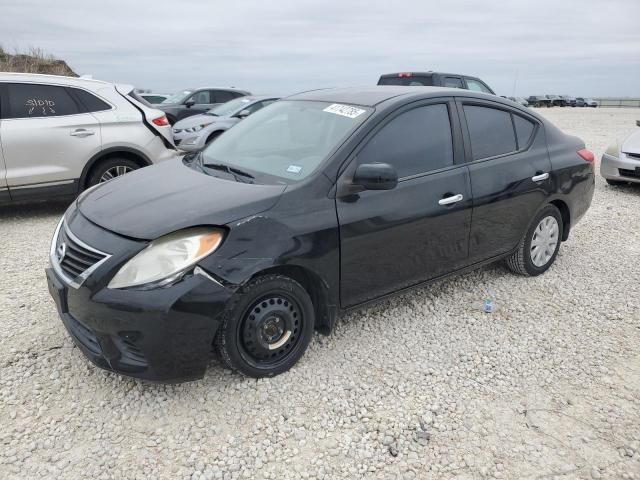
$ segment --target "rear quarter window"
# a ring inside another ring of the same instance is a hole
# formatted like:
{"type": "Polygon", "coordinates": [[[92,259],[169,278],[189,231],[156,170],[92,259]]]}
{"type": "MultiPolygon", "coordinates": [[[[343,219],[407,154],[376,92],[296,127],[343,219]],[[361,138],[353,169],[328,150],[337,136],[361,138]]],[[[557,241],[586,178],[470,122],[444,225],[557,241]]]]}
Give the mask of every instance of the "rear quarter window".
{"type": "Polygon", "coordinates": [[[529,144],[530,140],[535,128],[535,124],[529,120],[526,119],[516,114],[513,114],[513,120],[517,138],[518,148],[519,149],[525,148],[529,144]]]}
{"type": "Polygon", "coordinates": [[[97,112],[101,111],[110,110],[112,107],[108,104],[96,96],[84,90],[75,88],[68,88],[77,99],[86,112],[97,112]]]}

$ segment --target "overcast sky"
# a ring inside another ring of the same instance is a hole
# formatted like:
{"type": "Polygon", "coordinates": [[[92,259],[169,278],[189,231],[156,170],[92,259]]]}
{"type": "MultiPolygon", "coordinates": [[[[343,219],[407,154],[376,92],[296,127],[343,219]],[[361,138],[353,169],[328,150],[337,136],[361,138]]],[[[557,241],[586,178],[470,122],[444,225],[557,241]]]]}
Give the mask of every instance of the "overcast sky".
{"type": "Polygon", "coordinates": [[[421,0],[234,0],[222,1],[108,0],[104,1],[50,0],[0,0],[0,45],[9,50],[38,47],[66,61],[79,74],[91,74],[96,78],[169,92],[192,86],[215,85],[241,87],[257,93],[286,94],[312,88],[375,84],[380,73],[431,70],[471,74],[481,77],[500,95],[524,95],[552,93],[582,96],[640,96],[640,0],[451,0],[447,1],[421,0]]]}

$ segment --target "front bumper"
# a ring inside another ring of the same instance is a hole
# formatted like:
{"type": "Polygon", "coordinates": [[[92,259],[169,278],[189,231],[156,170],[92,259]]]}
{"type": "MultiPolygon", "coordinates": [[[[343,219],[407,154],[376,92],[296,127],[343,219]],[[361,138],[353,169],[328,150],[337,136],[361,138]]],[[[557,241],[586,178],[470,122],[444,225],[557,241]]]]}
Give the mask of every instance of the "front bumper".
{"type": "Polygon", "coordinates": [[[600,175],[606,179],[618,181],[640,183],[640,159],[634,159],[621,152],[619,157],[615,157],[606,153],[601,157],[600,170],[600,175]]]}
{"type": "Polygon", "coordinates": [[[202,132],[185,132],[183,131],[179,133],[174,133],[174,141],[177,147],[181,150],[189,152],[200,151],[205,145],[207,136],[200,133],[202,132]]]}
{"type": "MultiPolygon", "coordinates": [[[[110,289],[105,285],[126,259],[116,253],[76,288],[51,267],[46,269],[49,292],[55,301],[60,318],[79,349],[98,367],[129,376],[155,381],[172,382],[193,380],[203,377],[211,357],[212,343],[220,322],[220,315],[236,289],[226,287],[204,272],[188,275],[172,286],[147,290],[110,289]]],[[[115,252],[129,248],[140,249],[140,245],[91,224],[75,210],[65,216],[73,233],[88,243],[104,251],[115,252]]]]}

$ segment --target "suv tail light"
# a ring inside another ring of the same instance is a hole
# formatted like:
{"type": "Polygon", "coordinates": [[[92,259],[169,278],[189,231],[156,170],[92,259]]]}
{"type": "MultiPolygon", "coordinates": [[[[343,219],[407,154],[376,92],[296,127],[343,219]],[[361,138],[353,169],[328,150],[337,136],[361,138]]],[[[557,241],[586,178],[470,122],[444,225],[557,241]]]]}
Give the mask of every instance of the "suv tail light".
{"type": "Polygon", "coordinates": [[[407,78],[412,77],[412,73],[408,72],[398,73],[398,77],[403,78],[407,78]]]}
{"type": "Polygon", "coordinates": [[[587,149],[582,149],[577,152],[580,157],[592,166],[596,165],[595,164],[595,158],[594,153],[587,149]]]}
{"type": "Polygon", "coordinates": [[[169,122],[165,114],[163,116],[153,119],[152,122],[157,126],[168,126],[169,124],[169,122]]]}

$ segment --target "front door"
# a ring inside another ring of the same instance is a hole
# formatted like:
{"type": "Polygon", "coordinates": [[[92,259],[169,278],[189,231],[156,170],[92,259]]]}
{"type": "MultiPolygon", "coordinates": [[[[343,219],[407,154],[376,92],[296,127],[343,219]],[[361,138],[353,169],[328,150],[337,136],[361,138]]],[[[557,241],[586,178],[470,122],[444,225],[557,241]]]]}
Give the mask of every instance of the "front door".
{"type": "Polygon", "coordinates": [[[360,146],[340,181],[347,181],[357,165],[365,163],[388,163],[395,167],[400,181],[395,189],[383,191],[365,191],[355,195],[337,196],[336,205],[340,228],[341,250],[341,303],[343,307],[349,307],[447,273],[464,266],[467,260],[472,201],[468,169],[462,162],[458,121],[453,102],[443,100],[406,106],[383,121],[360,146]]]}
{"type": "Polygon", "coordinates": [[[101,150],[101,133],[99,123],[91,113],[81,113],[81,109],[65,88],[61,86],[11,83],[6,85],[8,112],[2,120],[2,150],[6,167],[6,182],[14,199],[34,188],[55,187],[69,187],[71,193],[77,189],[77,182],[87,161],[101,150]]]}

